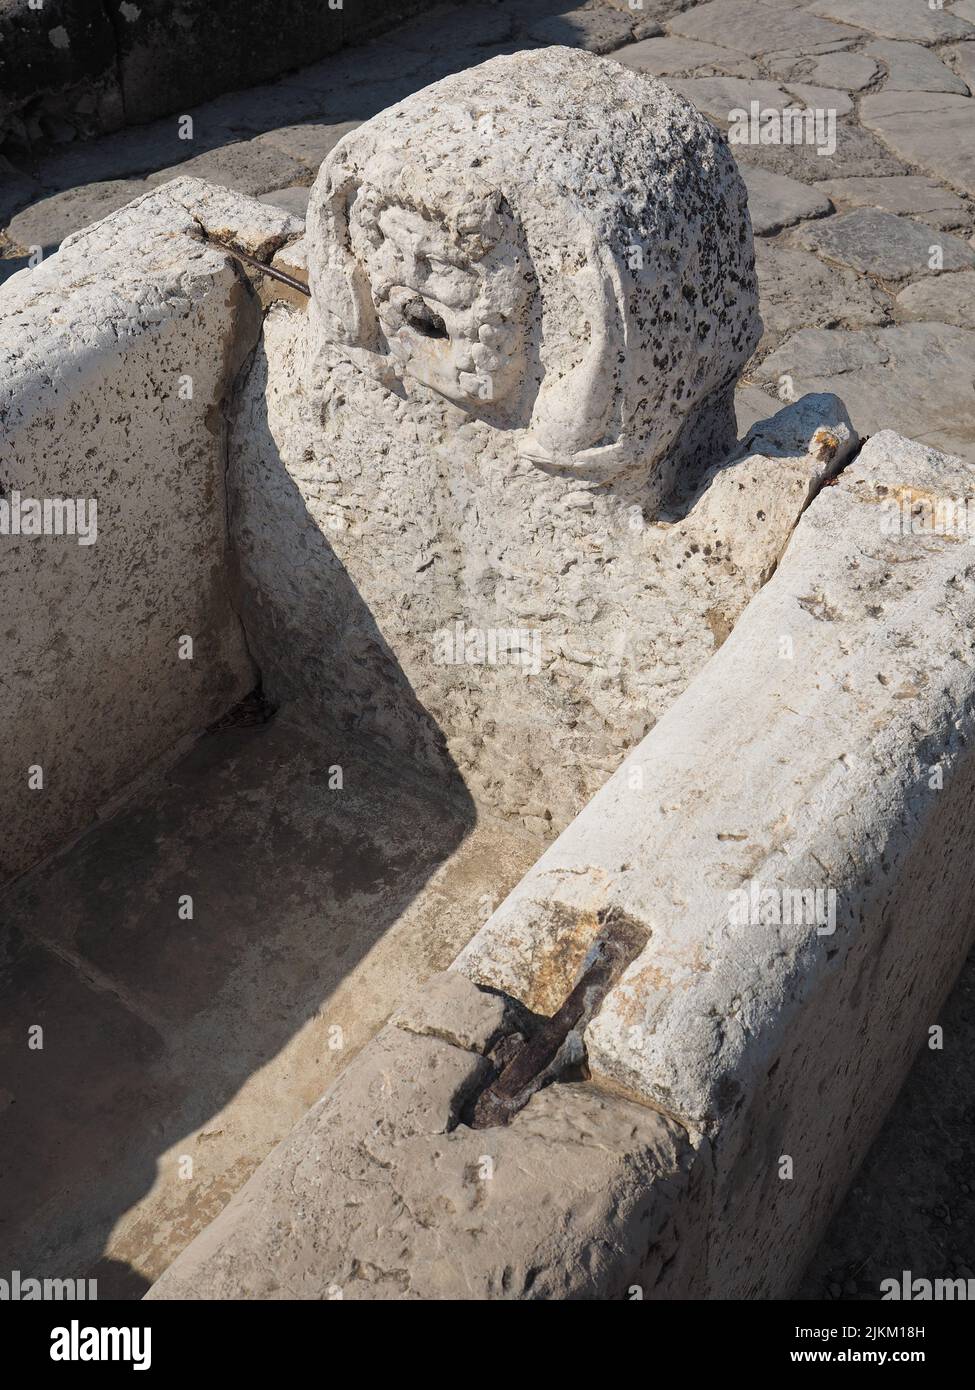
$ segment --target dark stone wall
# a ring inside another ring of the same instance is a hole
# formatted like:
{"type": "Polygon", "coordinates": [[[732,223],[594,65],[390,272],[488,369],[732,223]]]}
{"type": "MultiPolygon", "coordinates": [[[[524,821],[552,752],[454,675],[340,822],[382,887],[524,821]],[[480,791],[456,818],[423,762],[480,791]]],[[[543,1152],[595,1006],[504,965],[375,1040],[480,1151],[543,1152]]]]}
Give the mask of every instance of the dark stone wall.
{"type": "Polygon", "coordinates": [[[434,4],[436,0],[342,0],[340,9],[323,0],[0,0],[0,143],[29,148],[110,131],[181,110],[231,90],[248,87],[312,62],[350,44],[360,43],[434,4]]]}

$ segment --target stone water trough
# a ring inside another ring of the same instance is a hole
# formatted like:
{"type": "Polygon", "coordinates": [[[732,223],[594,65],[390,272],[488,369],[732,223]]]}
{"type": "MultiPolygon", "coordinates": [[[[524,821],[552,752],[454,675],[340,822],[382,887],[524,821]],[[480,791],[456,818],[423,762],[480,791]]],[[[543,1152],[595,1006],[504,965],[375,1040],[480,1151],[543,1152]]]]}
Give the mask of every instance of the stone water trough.
{"type": "Polygon", "coordinates": [[[556,47],[497,58],[415,94],[347,135],[321,167],[306,221],[191,178],[175,179],[67,240],[58,253],[0,290],[0,574],[6,654],[0,678],[4,989],[5,1258],[31,1275],[97,1273],[104,1289],[164,1298],[772,1298],[790,1293],[895,1096],[971,945],[975,560],[963,525],[974,469],[889,432],[861,442],[836,396],[806,396],[736,438],[732,391],[761,333],[745,190],[726,142],[686,101],[655,80],[584,52],[556,47]]]}

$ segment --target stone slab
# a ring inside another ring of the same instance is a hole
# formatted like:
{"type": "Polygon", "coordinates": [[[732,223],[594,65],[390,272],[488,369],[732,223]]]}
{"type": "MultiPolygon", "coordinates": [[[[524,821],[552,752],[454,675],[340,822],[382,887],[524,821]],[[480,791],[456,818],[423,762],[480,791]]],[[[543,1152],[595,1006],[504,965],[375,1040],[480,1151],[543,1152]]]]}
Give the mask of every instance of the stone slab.
{"type": "Polygon", "coordinates": [[[489,1073],[484,1058],[441,1041],[389,1027],[366,1049],[264,1164],[208,1230],[190,1246],[151,1289],[150,1300],[180,1299],[511,1300],[622,1299],[634,1283],[657,1291],[697,1285],[693,1265],[701,1255],[692,1233],[691,1201],[703,1182],[690,1174],[694,1156],[684,1132],[660,1115],[584,1086],[551,1086],[537,1094],[507,1129],[472,1130],[458,1120],[466,1101],[489,1073]]]}
{"type": "Polygon", "coordinates": [[[153,186],[165,183],[175,178],[194,177],[215,185],[253,196],[266,192],[289,181],[295,182],[308,173],[308,166],[258,137],[250,141],[228,143],[218,149],[199,155],[180,164],[159,170],[149,175],[148,182],[153,186]]]}
{"type": "Polygon", "coordinates": [[[315,123],[287,126],[269,131],[257,139],[260,143],[282,152],[291,160],[297,160],[317,172],[321,163],[343,137],[359,125],[358,120],[325,124],[315,123]]]}
{"type": "Polygon", "coordinates": [[[964,193],[975,194],[975,99],[951,94],[881,92],[867,95],[861,100],[860,117],[862,124],[875,133],[903,160],[916,165],[964,193]]]}
{"type": "Polygon", "coordinates": [[[959,44],[942,51],[942,56],[952,69],[959,75],[971,94],[975,94],[975,43],[970,42],[959,44]]]}
{"type": "Polygon", "coordinates": [[[968,270],[955,274],[925,279],[908,286],[897,295],[895,303],[899,317],[904,319],[941,322],[967,328],[975,327],[975,271],[968,270]]]}
{"type": "Polygon", "coordinates": [[[816,0],[809,8],[813,13],[860,28],[881,37],[929,44],[975,35],[975,25],[939,6],[933,7],[924,0],[920,3],[916,0],[816,0]]]}
{"type": "Polygon", "coordinates": [[[880,289],[861,276],[842,267],[825,265],[816,255],[792,247],[760,241],[756,245],[756,265],[760,288],[760,305],[765,331],[760,350],[766,352],[787,334],[809,326],[858,328],[886,323],[891,315],[890,302],[880,289]]]}
{"type": "Polygon", "coordinates": [[[836,124],[836,148],[831,154],[825,147],[821,150],[814,145],[787,145],[735,144],[734,153],[739,163],[757,164],[766,169],[806,182],[861,175],[896,175],[906,172],[905,168],[880,139],[847,120],[838,120],[836,124]]]}
{"type": "Polygon", "coordinates": [[[966,204],[960,197],[933,179],[918,174],[887,177],[860,177],[829,179],[819,184],[817,188],[841,208],[845,203],[855,207],[871,207],[895,214],[908,216],[946,230],[967,225],[971,217],[966,204]]]}
{"type": "Polygon", "coordinates": [[[930,228],[912,219],[872,208],[862,208],[855,211],[843,213],[798,230],[793,235],[793,240],[831,261],[886,281],[893,281],[966,268],[975,265],[975,250],[960,238],[945,232],[934,233],[930,228]]]}
{"type": "Polygon", "coordinates": [[[88,184],[40,199],[15,216],[7,228],[7,234],[14,243],[25,248],[40,247],[46,252],[54,250],[66,236],[94,222],[130,202],[149,188],[148,182],[141,180],[117,180],[88,184]]]}
{"type": "Polygon", "coordinates": [[[649,39],[619,48],[611,54],[614,60],[640,71],[656,76],[695,76],[703,70],[709,75],[715,73],[727,73],[745,77],[759,78],[761,74],[757,65],[744,54],[713,44],[669,36],[649,39]]]}
{"type": "Polygon", "coordinates": [[[76,497],[96,502],[97,531],[89,545],[75,535],[8,538],[3,545],[4,605],[18,618],[0,694],[8,736],[2,753],[5,835],[0,857],[0,877],[12,877],[86,825],[130,782],[183,737],[207,725],[250,689],[255,675],[222,573],[227,553],[223,401],[260,328],[260,309],[228,257],[201,243],[201,228],[233,224],[243,239],[257,223],[269,244],[283,245],[293,227],[286,214],[247,201],[229,208],[226,193],[187,180],[166,191],[153,191],[65,241],[58,253],[8,279],[0,294],[5,332],[2,351],[5,486],[28,498],[76,497]],[[179,635],[193,635],[194,658],[179,660],[179,635]],[[44,768],[44,790],[31,790],[28,768],[44,768]],[[194,404],[188,409],[185,388],[191,380],[194,404]]]}
{"type": "Polygon", "coordinates": [[[748,191],[749,209],[754,233],[761,235],[773,234],[804,219],[824,216],[832,212],[832,205],[819,189],[751,165],[741,165],[741,173],[748,191]]]}
{"type": "Polygon", "coordinates": [[[582,48],[598,54],[608,53],[635,39],[663,33],[659,25],[651,21],[643,21],[643,29],[639,36],[634,31],[641,17],[637,9],[627,13],[601,4],[591,4],[568,9],[526,25],[525,36],[532,42],[544,45],[560,45],[582,48]]]}
{"type": "Polygon", "coordinates": [[[844,52],[840,51],[817,57],[798,54],[782,54],[766,60],[766,64],[773,78],[805,82],[820,86],[853,92],[861,90],[871,84],[880,70],[876,61],[860,52],[844,52]]]}
{"type": "Polygon", "coordinates": [[[888,73],[882,89],[886,92],[901,90],[947,92],[968,96],[968,85],[944,64],[938,55],[920,44],[887,40],[881,40],[868,45],[864,52],[880,61],[888,73]]]}
{"type": "Polygon", "coordinates": [[[764,3],[760,0],[711,0],[674,17],[668,24],[669,33],[692,39],[732,47],[751,57],[779,52],[799,51],[808,55],[848,46],[860,36],[856,30],[805,10],[764,3]]]}
{"type": "Polygon", "coordinates": [[[862,435],[873,435],[892,422],[899,430],[936,448],[951,449],[952,453],[975,460],[975,393],[971,390],[975,371],[975,332],[948,325],[928,322],[853,331],[804,329],[792,336],[752,371],[757,379],[773,386],[786,376],[795,392],[834,390],[843,394],[855,426],[862,435]]]}

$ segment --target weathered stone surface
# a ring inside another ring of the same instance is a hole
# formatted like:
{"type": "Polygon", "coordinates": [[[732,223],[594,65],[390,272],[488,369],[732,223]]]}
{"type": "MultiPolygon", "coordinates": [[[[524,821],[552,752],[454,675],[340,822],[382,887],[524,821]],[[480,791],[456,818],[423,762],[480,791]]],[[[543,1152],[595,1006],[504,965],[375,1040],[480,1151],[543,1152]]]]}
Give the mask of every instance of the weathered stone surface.
{"type": "Polygon", "coordinates": [[[865,96],[861,101],[860,118],[864,126],[878,134],[893,151],[903,159],[935,174],[949,184],[970,195],[975,195],[975,99],[950,94],[895,92],[882,92],[865,96]]]}
{"type": "Polygon", "coordinates": [[[120,180],[86,185],[40,199],[13,218],[7,230],[12,241],[24,248],[38,246],[47,251],[55,249],[66,236],[96,221],[145,192],[149,185],[144,181],[120,180]]]}
{"type": "Polygon", "coordinates": [[[310,187],[304,186],[291,186],[275,190],[259,195],[258,201],[283,209],[296,217],[304,218],[307,210],[307,206],[310,193],[310,187]]]}
{"type": "Polygon", "coordinates": [[[297,160],[317,170],[321,163],[343,137],[359,125],[358,120],[328,124],[314,123],[283,127],[268,132],[256,142],[281,151],[291,159],[297,160]]]}
{"type": "Polygon", "coordinates": [[[853,102],[846,93],[832,88],[803,83],[791,82],[787,84],[787,90],[791,97],[803,107],[830,113],[839,118],[849,115],[853,109],[853,102]]]}
{"type": "Polygon", "coordinates": [[[592,55],[557,48],[497,59],[427,90],[352,133],[326,160],[309,204],[307,238],[313,299],[302,324],[274,311],[242,398],[231,469],[249,625],[269,691],[313,721],[324,702],[428,766],[450,758],[491,805],[543,830],[566,820],[642,730],[648,707],[669,700],[688,663],[704,660],[715,639],[704,615],[727,580],[730,606],[744,602],[758,576],[692,559],[693,579],[665,578],[676,558],[653,559],[658,535],[646,526],[679,478],[720,462],[733,442],[732,381],[758,338],[751,247],[745,223],[745,193],[726,147],[706,121],[660,83],[592,55]],[[674,628],[665,585],[694,586],[702,618],[694,633],[674,628]],[[496,660],[486,643],[515,629],[520,648],[496,660]],[[471,101],[496,135],[486,142],[470,118],[471,101]],[[286,559],[298,547],[309,559],[298,569],[286,559]],[[738,229],[716,240],[713,225],[738,229]]]}
{"type": "Polygon", "coordinates": [[[965,225],[971,217],[962,198],[931,179],[916,174],[890,177],[857,177],[825,180],[817,188],[839,206],[846,204],[856,207],[874,207],[890,213],[908,215],[935,227],[948,229],[965,225]]]}
{"type": "Polygon", "coordinates": [[[772,234],[803,219],[824,216],[832,211],[832,205],[816,186],[812,188],[781,175],[775,174],[755,166],[741,165],[741,171],[748,193],[749,210],[754,232],[758,234],[772,234]]]}
{"type": "Polygon", "coordinates": [[[838,120],[836,124],[836,149],[831,153],[814,145],[802,144],[785,145],[735,144],[734,153],[739,163],[757,164],[774,172],[805,181],[814,182],[825,179],[861,175],[881,176],[903,174],[905,169],[880,140],[848,121],[838,120]]]}
{"type": "Polygon", "coordinates": [[[136,127],[94,140],[67,147],[38,160],[37,178],[47,190],[64,190],[86,184],[142,175],[172,166],[219,147],[235,138],[231,130],[215,125],[194,123],[192,139],[181,138],[177,119],[167,119],[145,126],[136,127]]]}
{"type": "Polygon", "coordinates": [[[765,331],[761,347],[765,352],[786,334],[808,326],[857,328],[886,322],[890,316],[890,302],[878,288],[848,269],[825,265],[818,257],[800,250],[759,241],[756,245],[756,265],[760,288],[760,300],[765,331]]]}
{"type": "Polygon", "coordinates": [[[941,8],[911,0],[815,0],[809,8],[814,13],[861,28],[869,32],[886,38],[914,41],[929,44],[956,38],[975,36],[975,26],[941,8]]]}
{"type": "Polygon", "coordinates": [[[926,279],[906,287],[895,299],[899,317],[912,320],[938,321],[970,329],[975,323],[975,271],[968,270],[955,274],[926,279]]]}
{"type": "Polygon", "coordinates": [[[695,76],[702,70],[709,74],[716,72],[733,74],[743,77],[759,78],[761,74],[757,65],[745,55],[716,45],[673,37],[650,38],[618,49],[610,55],[616,61],[640,71],[656,76],[695,76]]]}
{"type": "MultiPolygon", "coordinates": [[[[597,3],[583,5],[575,9],[569,8],[558,14],[539,19],[527,26],[526,35],[529,40],[540,44],[579,47],[598,54],[605,54],[632,40],[636,23],[642,18],[637,10],[626,13],[601,4],[597,3]]],[[[658,24],[645,21],[640,37],[662,33],[658,24]]]]}
{"type": "MultiPolygon", "coordinates": [[[[8,280],[0,294],[6,332],[2,349],[5,497],[94,499],[97,509],[93,543],[79,543],[79,535],[6,537],[2,550],[4,608],[18,614],[17,639],[2,682],[4,832],[0,876],[13,876],[91,820],[111,797],[186,734],[197,732],[251,689],[254,673],[227,590],[224,399],[260,328],[259,310],[227,256],[200,243],[200,228],[225,221],[227,195],[187,181],[150,194],[64,242],[59,254],[8,280]],[[193,635],[193,660],[179,660],[179,634],[193,635]],[[28,768],[44,767],[44,793],[30,789],[28,768]],[[188,377],[193,383],[192,409],[180,389],[188,377]]],[[[263,223],[265,239],[286,240],[287,216],[251,203],[233,220],[263,223]]]]}
{"type": "Polygon", "coordinates": [[[445,1043],[390,1027],[369,1045],[209,1227],[153,1286],[148,1298],[507,1299],[623,1298],[635,1282],[666,1296],[666,1290],[700,1291],[700,1248],[692,1212],[705,1173],[691,1174],[695,1154],[683,1130],[646,1108],[602,1094],[587,1085],[551,1086],[537,1094],[507,1129],[472,1130],[457,1122],[466,1100],[488,1073],[485,1059],[445,1043]]]}
{"type": "MultiPolygon", "coordinates": [[[[475,978],[505,978],[528,1000],[551,969],[552,919],[562,919],[561,947],[615,912],[652,927],[649,944],[609,995],[586,1033],[589,1067],[602,1084],[642,1098],[710,1137],[714,1174],[707,1285],[736,1297],[773,1297],[790,1287],[884,1114],[972,939],[973,888],[968,872],[975,722],[969,628],[975,613],[975,582],[967,546],[955,536],[895,531],[906,509],[939,496],[975,499],[975,469],[885,432],[812,501],[771,578],[706,669],[567,831],[556,841],[460,957],[457,965],[475,978]],[[793,1183],[782,1183],[779,1157],[795,1156],[793,1183]],[[883,980],[887,1007],[879,1011],[872,980],[883,980]],[[715,765],[730,768],[730,781],[714,778],[715,765]],[[918,612],[936,614],[919,631],[918,612]]],[[[749,443],[763,451],[791,442],[762,425],[749,443]]]]}
{"type": "Polygon", "coordinates": [[[969,42],[960,44],[942,51],[941,56],[961,78],[971,93],[975,94],[975,43],[969,42]]]}
{"type": "Polygon", "coordinates": [[[516,1030],[510,1009],[502,997],[479,989],[464,976],[455,971],[445,971],[431,977],[411,1000],[399,1008],[392,1016],[391,1023],[416,1035],[438,1038],[459,1048],[483,1054],[487,1054],[505,1034],[516,1030]]]}
{"type": "Polygon", "coordinates": [[[824,87],[833,88],[854,92],[869,86],[880,70],[877,62],[861,53],[840,51],[817,57],[810,57],[800,54],[786,54],[775,56],[766,61],[772,76],[787,81],[791,80],[805,82],[824,87]]]}
{"type": "Polygon", "coordinates": [[[975,251],[964,241],[949,233],[932,234],[931,229],[913,220],[871,208],[840,214],[793,232],[793,240],[830,260],[885,280],[900,280],[916,276],[963,269],[975,265],[975,251]],[[937,252],[936,264],[932,265],[932,256],[937,252]]]}
{"type": "MultiPolygon", "coordinates": [[[[712,1134],[716,1207],[730,1200],[713,1234],[711,1269],[741,1280],[739,1296],[759,1296],[818,1235],[830,1200],[865,1152],[973,940],[968,806],[973,785],[971,648],[967,634],[975,605],[969,534],[904,534],[891,528],[921,502],[975,497],[975,470],[884,431],[806,513],[779,569],[707,670],[629,763],[644,768],[643,791],[636,793],[624,767],[594,805],[584,856],[592,888],[603,868],[602,899],[654,923],[652,943],[611,993],[587,1035],[592,1074],[642,1096],[712,1134]],[[825,911],[785,916],[789,893],[819,890],[825,911]],[[736,766],[732,787],[716,789],[712,776],[724,736],[736,766]],[[780,1181],[781,1154],[795,1156],[794,1182],[780,1181]],[[742,745],[741,727],[755,729],[755,743],[742,745]],[[782,660],[783,635],[791,640],[792,660],[782,660]],[[883,1008],[870,982],[883,980],[883,1008]]],[[[571,901],[574,886],[562,885],[554,855],[550,878],[571,901]]]]}
{"type": "Polygon", "coordinates": [[[668,27],[671,33],[697,40],[732,47],[750,56],[798,51],[808,55],[843,47],[860,37],[857,31],[802,9],[794,9],[758,0],[711,0],[671,19],[668,27]]]}
{"type": "Polygon", "coordinates": [[[863,436],[879,432],[889,421],[902,431],[909,429],[924,442],[967,458],[975,458],[975,393],[971,390],[975,369],[975,332],[935,323],[915,323],[897,326],[865,329],[857,333],[808,329],[798,332],[753,370],[756,378],[774,385],[786,376],[796,394],[811,391],[840,391],[856,427],[863,436]]]}
{"type": "MultiPolygon", "coordinates": [[[[428,57],[443,51],[458,51],[467,55],[469,63],[474,64],[484,59],[478,50],[505,43],[515,36],[515,20],[507,7],[473,3],[459,8],[442,6],[433,18],[421,14],[405,23],[398,24],[394,35],[371,45],[363,56],[367,59],[365,66],[373,75],[378,75],[371,58],[380,49],[392,59],[396,51],[407,54],[416,52],[428,57]]],[[[374,0],[374,8],[381,14],[385,0],[374,0]]],[[[356,54],[344,55],[354,66],[356,54]]],[[[413,4],[414,11],[423,7],[413,4]]]]}
{"type": "Polygon", "coordinates": [[[778,110],[795,104],[781,87],[766,81],[755,81],[732,77],[716,76],[715,77],[668,80],[668,85],[686,97],[700,110],[712,117],[723,126],[727,126],[734,111],[748,111],[751,102],[758,101],[762,108],[771,107],[778,110]]]}
{"type": "Polygon", "coordinates": [[[265,142],[259,137],[254,140],[227,144],[218,149],[194,157],[181,164],[160,170],[150,175],[148,181],[152,185],[164,184],[174,178],[197,177],[209,183],[254,196],[268,191],[287,181],[295,181],[308,174],[308,166],[265,142]]]}
{"type": "Polygon", "coordinates": [[[957,93],[964,96],[968,95],[967,84],[949,70],[935,53],[919,44],[886,40],[881,40],[868,45],[864,51],[884,64],[888,75],[884,84],[884,91],[914,90],[957,93]]]}

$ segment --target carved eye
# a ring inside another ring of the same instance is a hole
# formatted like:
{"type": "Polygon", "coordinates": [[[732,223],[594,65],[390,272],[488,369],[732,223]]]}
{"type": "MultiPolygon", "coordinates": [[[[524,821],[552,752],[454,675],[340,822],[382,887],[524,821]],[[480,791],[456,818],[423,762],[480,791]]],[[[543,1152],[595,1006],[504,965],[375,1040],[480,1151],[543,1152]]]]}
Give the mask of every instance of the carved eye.
{"type": "Polygon", "coordinates": [[[427,306],[420,296],[416,296],[403,305],[401,313],[407,325],[419,334],[431,338],[446,339],[448,335],[444,320],[427,306]]]}

